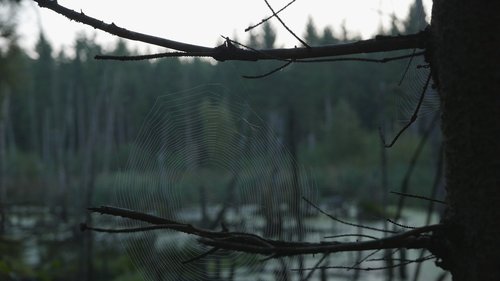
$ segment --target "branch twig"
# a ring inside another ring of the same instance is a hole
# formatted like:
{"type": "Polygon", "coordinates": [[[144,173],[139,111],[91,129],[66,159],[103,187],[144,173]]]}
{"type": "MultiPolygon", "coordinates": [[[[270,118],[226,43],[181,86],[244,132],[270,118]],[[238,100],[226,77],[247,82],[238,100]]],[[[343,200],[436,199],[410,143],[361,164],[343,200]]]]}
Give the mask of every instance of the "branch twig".
{"type": "Polygon", "coordinates": [[[106,206],[97,208],[89,208],[89,210],[114,216],[118,216],[151,223],[156,225],[141,228],[123,229],[105,229],[86,226],[81,228],[84,230],[89,230],[114,233],[124,233],[132,231],[142,231],[163,228],[190,234],[199,237],[199,242],[203,244],[224,250],[230,250],[272,256],[276,258],[286,256],[322,253],[328,253],[384,249],[407,248],[427,248],[430,242],[429,237],[421,235],[444,227],[440,224],[430,225],[395,234],[387,237],[374,240],[357,242],[340,242],[336,241],[328,242],[311,243],[307,242],[292,242],[268,239],[249,233],[225,231],[222,232],[203,229],[187,224],[157,217],[142,213],[124,209],[106,206]],[[164,225],[163,222],[171,222],[164,225]]]}
{"type": "Polygon", "coordinates": [[[442,204],[447,205],[447,203],[441,200],[436,199],[427,197],[425,196],[411,194],[399,192],[394,191],[390,191],[390,193],[395,194],[401,196],[413,198],[422,199],[424,200],[433,202],[442,204]]]}
{"type": "Polygon", "coordinates": [[[303,40],[292,31],[277,14],[269,3],[268,0],[264,0],[264,1],[270,10],[273,14],[273,15],[282,25],[289,33],[293,36],[303,45],[307,48],[310,49],[311,47],[303,40]]]}
{"type": "Polygon", "coordinates": [[[384,52],[407,49],[423,49],[426,45],[426,30],[415,34],[398,36],[378,36],[373,39],[357,41],[352,43],[320,46],[308,48],[289,48],[263,49],[256,52],[241,49],[226,43],[217,47],[208,47],[180,42],[150,35],[133,31],[120,27],[113,23],[109,24],[80,12],[75,11],[59,5],[57,1],[43,0],[33,0],[41,7],[47,8],[70,19],[123,38],[142,42],[182,52],[185,52],[185,56],[198,56],[211,57],[219,61],[234,60],[250,61],[276,59],[289,59],[296,60],[310,58],[328,57],[366,53],[384,52]]]}
{"type": "Polygon", "coordinates": [[[244,31],[247,32],[257,27],[266,22],[287,8],[297,0],[292,0],[286,5],[277,11],[276,12],[276,13],[261,20],[258,24],[252,25],[246,28],[244,31]]]}
{"type": "MultiPolygon", "coordinates": [[[[389,266],[377,267],[353,267],[355,268],[348,266],[330,266],[320,267],[318,268],[331,269],[340,269],[353,270],[351,269],[358,270],[367,271],[380,270],[390,268],[395,268],[407,265],[413,263],[417,263],[426,261],[432,259],[436,258],[433,254],[428,256],[423,258],[412,260],[408,260],[404,262],[397,264],[389,266]]],[[[301,270],[316,270],[317,268],[312,267],[314,268],[305,268],[301,270]]],[[[299,271],[299,269],[292,269],[292,271],[299,271]]]]}
{"type": "Polygon", "coordinates": [[[301,198],[321,213],[336,221],[346,225],[372,230],[386,233],[390,233],[395,234],[393,233],[398,233],[397,231],[393,231],[372,227],[362,225],[348,222],[337,218],[327,213],[320,208],[316,205],[304,197],[301,198]]]}
{"type": "Polygon", "coordinates": [[[253,75],[244,75],[241,77],[248,79],[258,79],[267,77],[289,66],[293,61],[289,61],[284,64],[266,73],[259,75],[251,76],[253,75]]]}

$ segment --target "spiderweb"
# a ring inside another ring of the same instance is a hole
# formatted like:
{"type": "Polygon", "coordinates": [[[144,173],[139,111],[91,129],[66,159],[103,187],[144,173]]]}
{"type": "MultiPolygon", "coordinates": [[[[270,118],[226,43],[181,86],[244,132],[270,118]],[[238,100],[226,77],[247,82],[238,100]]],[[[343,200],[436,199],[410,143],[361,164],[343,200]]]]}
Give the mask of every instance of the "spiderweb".
{"type": "MultiPolygon", "coordinates": [[[[398,110],[397,119],[402,122],[408,122],[413,114],[424,89],[425,82],[431,70],[427,66],[427,64],[423,56],[418,57],[414,57],[408,65],[408,71],[399,87],[399,91],[396,91],[396,103],[398,110]]],[[[432,88],[432,79],[425,92],[424,98],[418,114],[420,116],[425,116],[429,114],[434,113],[440,109],[440,98],[437,91],[432,88]]]]}
{"type": "MultiPolygon", "coordinates": [[[[296,233],[308,233],[307,224],[299,230],[295,210],[305,213],[310,206],[299,198],[303,196],[314,200],[315,196],[313,185],[304,168],[298,167],[283,143],[283,138],[276,135],[249,107],[226,88],[220,85],[210,84],[159,97],[147,116],[131,151],[127,166],[117,178],[114,188],[116,206],[143,212],[209,229],[221,230],[221,222],[232,231],[248,232],[276,239],[296,241],[306,238],[296,233]],[[298,179],[295,185],[293,178],[294,168],[298,179]]],[[[182,263],[209,250],[209,248],[197,242],[196,237],[168,230],[158,230],[120,236],[121,240],[131,258],[147,280],[207,280],[211,278],[235,276],[235,280],[254,280],[284,268],[297,267],[294,259],[281,259],[263,263],[259,261],[264,257],[234,252],[218,251],[206,257],[187,263],[182,263]]],[[[126,220],[121,223],[121,227],[133,227],[144,226],[139,222],[126,220]]]]}
{"type": "MultiPolygon", "coordinates": [[[[425,91],[422,103],[418,111],[418,118],[416,123],[421,122],[425,123],[429,121],[428,116],[440,111],[440,98],[437,90],[433,88],[433,81],[431,80],[428,87],[424,90],[424,86],[430,73],[430,67],[424,56],[415,56],[407,61],[402,61],[400,64],[402,72],[402,76],[395,87],[388,88],[389,93],[386,94],[393,97],[389,103],[394,105],[388,117],[403,126],[409,122],[416,109],[423,92],[425,91]]],[[[407,32],[413,33],[423,30],[429,25],[426,19],[426,15],[423,9],[417,10],[417,15],[413,18],[414,22],[407,32]]],[[[420,50],[414,50],[405,52],[409,55],[420,50]]],[[[399,130],[395,127],[395,131],[399,130]]]]}

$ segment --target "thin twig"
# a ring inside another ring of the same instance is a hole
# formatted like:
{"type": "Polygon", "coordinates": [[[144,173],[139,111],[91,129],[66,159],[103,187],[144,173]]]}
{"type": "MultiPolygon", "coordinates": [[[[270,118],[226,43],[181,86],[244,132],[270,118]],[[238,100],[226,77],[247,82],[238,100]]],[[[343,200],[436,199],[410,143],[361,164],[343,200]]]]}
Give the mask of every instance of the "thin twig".
{"type": "Polygon", "coordinates": [[[121,217],[145,222],[158,225],[167,224],[175,224],[178,222],[149,214],[143,213],[128,209],[109,206],[102,206],[100,207],[93,207],[87,208],[89,211],[98,213],[103,214],[121,217]]]}
{"type": "MultiPolygon", "coordinates": [[[[369,262],[378,261],[386,261],[389,259],[387,258],[374,258],[370,259],[365,260],[369,262]]],[[[404,262],[413,261],[415,260],[407,259],[395,258],[391,258],[391,260],[395,261],[404,262]]]]}
{"type": "MultiPolygon", "coordinates": [[[[415,169],[417,161],[418,160],[429,137],[431,132],[433,131],[436,125],[439,118],[439,114],[436,114],[421,138],[419,143],[412,156],[404,177],[401,183],[401,193],[406,193],[408,192],[410,180],[415,169]]],[[[404,200],[407,197],[400,196],[397,207],[396,214],[394,218],[395,221],[399,220],[401,216],[402,209],[404,205],[404,200]]]]}
{"type": "Polygon", "coordinates": [[[90,230],[95,232],[110,233],[126,233],[143,232],[162,229],[172,229],[179,230],[174,228],[179,225],[159,225],[140,227],[129,228],[117,229],[102,228],[90,226],[84,223],[80,224],[80,230],[83,231],[90,230]]]}
{"type": "Polygon", "coordinates": [[[276,13],[261,20],[260,22],[254,25],[252,25],[246,28],[244,31],[247,32],[261,25],[269,20],[275,16],[275,14],[277,15],[278,14],[284,10],[289,6],[295,2],[297,0],[293,0],[287,4],[283,7],[277,11],[276,12],[276,13]]]}
{"type": "Polygon", "coordinates": [[[419,110],[424,99],[425,95],[426,92],[431,79],[431,74],[430,72],[425,83],[423,87],[422,94],[421,92],[420,98],[414,112],[409,121],[396,135],[392,141],[388,144],[387,144],[384,139],[384,144],[386,148],[389,148],[393,146],[405,130],[409,128],[416,120],[417,119],[419,110]]]}
{"type": "Polygon", "coordinates": [[[243,78],[250,79],[258,79],[267,77],[289,66],[293,61],[289,61],[284,64],[264,74],[252,76],[250,75],[242,75],[243,78]]]}
{"type": "Polygon", "coordinates": [[[425,54],[425,51],[424,51],[409,55],[404,55],[398,56],[379,59],[362,58],[358,57],[350,57],[336,58],[314,59],[308,59],[296,60],[296,62],[303,63],[316,63],[327,62],[348,61],[373,62],[374,63],[385,63],[393,61],[398,60],[409,58],[416,56],[420,56],[425,54]]]}
{"type": "Polygon", "coordinates": [[[95,59],[100,60],[107,60],[128,61],[133,61],[146,60],[164,58],[168,58],[191,57],[212,57],[205,52],[165,52],[161,53],[142,55],[117,56],[113,55],[98,55],[94,56],[95,59]]]}
{"type": "Polygon", "coordinates": [[[386,221],[394,225],[402,228],[411,229],[415,229],[418,227],[415,227],[404,225],[400,223],[394,221],[388,218],[387,217],[386,221]]]}
{"type": "Polygon", "coordinates": [[[399,82],[398,85],[399,86],[401,85],[404,79],[405,78],[411,64],[416,54],[416,49],[413,49],[413,53],[410,55],[410,59],[407,64],[405,69],[399,82]]]}
{"type": "Polygon", "coordinates": [[[301,198],[321,213],[336,221],[346,225],[362,228],[377,231],[387,233],[398,233],[397,231],[393,231],[372,227],[362,225],[348,222],[337,218],[327,213],[320,208],[316,205],[304,197],[301,198]]]}
{"type": "Polygon", "coordinates": [[[428,201],[442,204],[447,205],[447,203],[441,200],[436,199],[427,197],[424,196],[411,194],[399,192],[394,191],[390,191],[390,193],[395,194],[401,196],[413,198],[422,199],[428,201]]]}
{"type": "Polygon", "coordinates": [[[273,15],[292,36],[293,36],[301,43],[307,48],[310,49],[311,47],[303,40],[292,31],[284,22],[278,15],[274,10],[267,0],[264,0],[264,1],[273,14],[273,15]]]}
{"type": "MultiPolygon", "coordinates": [[[[369,258],[376,254],[383,249],[378,249],[374,251],[369,254],[363,258],[362,258],[355,263],[355,264],[351,266],[351,269],[355,269],[356,268],[365,261],[369,258]]],[[[349,268],[348,270],[350,270],[349,268]]]]}
{"type": "MultiPolygon", "coordinates": [[[[313,267],[314,268],[318,269],[320,264],[328,257],[329,253],[324,253],[323,255],[317,262],[313,267]]],[[[306,281],[309,280],[314,273],[315,271],[315,269],[314,269],[310,271],[309,272],[302,280],[302,281],[306,281]]]]}
{"type": "MultiPolygon", "coordinates": [[[[349,266],[328,266],[320,267],[320,269],[341,269],[352,270],[350,269],[365,271],[381,270],[389,268],[395,268],[407,265],[413,263],[418,263],[426,261],[432,259],[436,258],[433,254],[428,256],[420,259],[410,260],[397,264],[389,266],[377,267],[359,267],[353,268],[349,266]]],[[[314,270],[317,268],[305,268],[301,270],[314,270]]],[[[293,271],[299,271],[299,269],[290,269],[293,271]]]]}
{"type": "Polygon", "coordinates": [[[362,234],[343,234],[339,235],[326,236],[323,238],[330,238],[330,239],[346,237],[360,237],[369,238],[374,240],[379,239],[378,237],[362,234]]]}

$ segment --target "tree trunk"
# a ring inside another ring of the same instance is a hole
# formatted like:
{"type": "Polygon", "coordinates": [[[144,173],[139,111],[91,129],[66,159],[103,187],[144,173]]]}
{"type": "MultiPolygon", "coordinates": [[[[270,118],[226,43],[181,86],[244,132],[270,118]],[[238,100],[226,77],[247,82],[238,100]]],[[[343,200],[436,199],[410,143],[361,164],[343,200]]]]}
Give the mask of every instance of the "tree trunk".
{"type": "Polygon", "coordinates": [[[442,99],[442,126],[445,148],[448,208],[444,220],[450,227],[443,233],[444,241],[440,255],[444,261],[439,265],[451,271],[454,280],[500,280],[500,144],[500,23],[500,1],[482,1],[458,0],[454,1],[434,0],[431,35],[431,64],[434,78],[442,99]]]}

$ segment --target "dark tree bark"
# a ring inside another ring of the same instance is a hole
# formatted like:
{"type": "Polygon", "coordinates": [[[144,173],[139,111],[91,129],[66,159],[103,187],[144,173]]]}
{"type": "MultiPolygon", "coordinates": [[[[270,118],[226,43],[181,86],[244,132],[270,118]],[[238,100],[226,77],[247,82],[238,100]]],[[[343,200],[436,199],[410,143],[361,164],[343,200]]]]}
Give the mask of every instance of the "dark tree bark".
{"type": "Polygon", "coordinates": [[[500,280],[500,114],[500,1],[434,0],[431,34],[431,64],[434,78],[442,99],[442,127],[445,145],[447,192],[448,209],[443,221],[451,226],[443,233],[442,254],[443,262],[441,266],[449,270],[456,281],[493,280],[500,280]]]}

